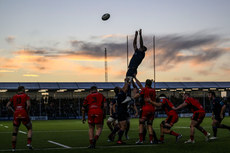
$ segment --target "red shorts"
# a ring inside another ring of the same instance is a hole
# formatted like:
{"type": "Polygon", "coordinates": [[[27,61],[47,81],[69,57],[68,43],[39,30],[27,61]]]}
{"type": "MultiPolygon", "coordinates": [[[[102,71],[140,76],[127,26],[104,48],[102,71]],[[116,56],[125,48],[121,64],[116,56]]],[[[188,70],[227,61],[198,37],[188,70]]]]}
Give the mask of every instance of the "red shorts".
{"type": "Polygon", "coordinates": [[[154,120],[155,112],[154,110],[150,109],[146,109],[142,110],[140,114],[140,118],[146,121],[148,120],[152,120],[150,121],[154,120]]]}
{"type": "Polygon", "coordinates": [[[21,121],[24,125],[28,125],[26,124],[30,123],[30,119],[26,111],[25,110],[21,110],[19,111],[15,111],[14,116],[13,125],[19,127],[21,123],[21,121]]]}
{"type": "Polygon", "coordinates": [[[103,124],[104,119],[103,114],[104,113],[99,113],[101,114],[88,114],[88,124],[103,124]]]}
{"type": "Polygon", "coordinates": [[[178,120],[178,115],[176,114],[170,114],[169,116],[168,114],[167,120],[166,118],[165,123],[167,123],[171,125],[172,127],[178,120]]]}
{"type": "Polygon", "coordinates": [[[202,122],[205,116],[205,112],[201,112],[197,111],[193,113],[192,120],[193,120],[197,121],[202,122]]]}

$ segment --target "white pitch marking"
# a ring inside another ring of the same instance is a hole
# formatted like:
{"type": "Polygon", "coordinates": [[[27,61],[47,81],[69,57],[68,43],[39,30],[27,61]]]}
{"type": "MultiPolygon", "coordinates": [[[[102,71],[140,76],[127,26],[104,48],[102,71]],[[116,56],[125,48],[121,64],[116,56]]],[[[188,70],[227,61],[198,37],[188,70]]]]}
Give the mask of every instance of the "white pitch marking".
{"type": "Polygon", "coordinates": [[[48,140],[49,143],[55,144],[62,147],[69,149],[72,147],[70,147],[65,145],[52,141],[48,140]]]}
{"type": "MultiPolygon", "coordinates": [[[[116,146],[118,145],[114,146],[97,146],[96,148],[100,149],[113,148],[129,148],[144,147],[156,147],[160,145],[145,144],[147,145],[124,145],[118,146],[120,145],[116,146]]],[[[72,149],[70,150],[75,149],[86,149],[89,147],[82,147],[78,146],[80,147],[65,148],[34,148],[33,150],[41,151],[52,150],[59,150],[72,149]]],[[[11,150],[9,149],[2,149],[4,150],[0,150],[0,152],[11,152],[11,150]]],[[[17,151],[26,151],[29,149],[17,149],[17,151]]]]}
{"type": "Polygon", "coordinates": [[[0,126],[3,126],[1,123],[0,126]]]}
{"type": "Polygon", "coordinates": [[[3,126],[6,128],[8,128],[8,126],[3,126]]]}
{"type": "Polygon", "coordinates": [[[19,133],[26,134],[28,134],[26,132],[19,130],[19,133]]]}

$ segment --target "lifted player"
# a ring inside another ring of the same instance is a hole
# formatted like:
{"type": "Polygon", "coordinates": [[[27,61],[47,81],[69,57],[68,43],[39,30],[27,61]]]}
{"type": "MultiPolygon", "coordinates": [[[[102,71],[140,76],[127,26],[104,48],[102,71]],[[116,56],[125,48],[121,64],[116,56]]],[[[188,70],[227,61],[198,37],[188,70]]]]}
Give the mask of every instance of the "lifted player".
{"type": "Polygon", "coordinates": [[[185,143],[195,143],[194,137],[195,129],[196,128],[204,134],[205,136],[206,141],[208,141],[210,136],[210,133],[209,133],[200,126],[201,122],[202,123],[205,116],[205,110],[204,110],[202,105],[199,102],[199,101],[191,97],[189,93],[185,93],[183,97],[184,99],[184,103],[180,104],[177,108],[173,107],[174,110],[178,110],[184,107],[188,106],[188,107],[193,113],[193,115],[191,119],[190,130],[190,139],[184,142],[185,143]]]}
{"type": "Polygon", "coordinates": [[[82,108],[82,122],[85,123],[85,111],[88,110],[88,115],[89,133],[89,138],[90,146],[87,148],[93,149],[95,148],[96,142],[98,139],[102,131],[106,108],[106,100],[104,96],[101,93],[97,92],[97,88],[96,86],[92,86],[90,89],[90,93],[86,98],[84,101],[82,108]],[[96,125],[96,133],[94,137],[94,131],[96,125]]]}
{"type": "Polygon", "coordinates": [[[21,124],[21,122],[25,125],[28,131],[27,138],[27,147],[30,149],[32,149],[31,140],[32,142],[32,124],[29,115],[30,109],[31,107],[30,98],[26,93],[25,95],[25,90],[24,86],[19,86],[18,89],[18,93],[12,97],[8,103],[6,104],[7,108],[13,112],[14,112],[13,128],[12,141],[12,151],[15,151],[16,146],[17,136],[20,124],[21,124]],[[14,110],[11,106],[12,102],[13,104],[14,110]]]}
{"type": "Polygon", "coordinates": [[[212,122],[213,133],[213,137],[209,138],[212,140],[218,139],[217,138],[217,128],[221,128],[230,130],[230,126],[224,125],[226,124],[221,124],[221,123],[225,116],[226,104],[221,98],[217,98],[215,92],[209,92],[208,96],[212,107],[212,116],[213,124],[212,122]]]}
{"type": "Polygon", "coordinates": [[[149,98],[148,99],[149,102],[158,107],[160,107],[164,110],[167,115],[168,116],[166,120],[162,121],[160,125],[160,133],[161,131],[160,143],[164,143],[164,134],[168,134],[172,135],[176,137],[176,143],[182,136],[183,135],[173,132],[175,131],[170,130],[175,123],[177,123],[178,119],[178,115],[175,110],[173,110],[174,105],[173,105],[171,101],[169,101],[166,97],[166,95],[162,94],[158,97],[160,97],[160,101],[161,102],[157,103],[149,98]]]}

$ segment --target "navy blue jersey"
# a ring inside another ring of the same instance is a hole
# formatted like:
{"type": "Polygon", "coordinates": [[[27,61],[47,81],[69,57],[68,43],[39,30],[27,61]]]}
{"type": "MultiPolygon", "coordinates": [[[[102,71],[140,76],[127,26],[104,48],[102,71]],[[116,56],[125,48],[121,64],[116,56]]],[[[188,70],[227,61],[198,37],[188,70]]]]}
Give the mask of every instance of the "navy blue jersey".
{"type": "Polygon", "coordinates": [[[122,105],[122,103],[126,98],[126,93],[125,92],[121,90],[116,96],[117,98],[117,111],[118,115],[120,113],[127,113],[127,107],[128,103],[123,103],[122,105]]]}
{"type": "Polygon", "coordinates": [[[220,98],[216,98],[212,100],[211,103],[212,110],[214,113],[214,115],[219,116],[221,112],[222,107],[225,105],[224,101],[220,98]]]}

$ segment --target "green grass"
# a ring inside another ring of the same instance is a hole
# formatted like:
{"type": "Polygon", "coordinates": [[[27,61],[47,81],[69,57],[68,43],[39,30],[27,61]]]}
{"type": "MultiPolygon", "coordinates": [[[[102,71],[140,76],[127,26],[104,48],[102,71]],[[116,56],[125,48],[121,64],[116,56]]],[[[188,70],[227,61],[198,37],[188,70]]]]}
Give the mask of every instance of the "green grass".
{"type": "MultiPolygon", "coordinates": [[[[131,126],[129,134],[130,139],[126,141],[127,145],[119,146],[114,143],[116,142],[107,142],[107,137],[110,132],[106,124],[97,144],[97,149],[93,150],[87,149],[85,148],[89,145],[88,136],[88,124],[82,124],[80,120],[61,120],[39,121],[33,121],[33,139],[32,144],[34,148],[33,152],[38,153],[42,153],[46,152],[53,153],[60,153],[91,152],[105,152],[111,153],[116,152],[125,153],[130,152],[134,153],[136,152],[140,153],[145,152],[152,152],[156,153],[161,152],[168,153],[181,153],[185,152],[188,153],[192,152],[201,153],[215,153],[219,152],[224,153],[229,153],[230,147],[230,131],[223,129],[218,129],[218,140],[206,142],[204,137],[202,133],[196,130],[195,133],[195,144],[184,144],[185,140],[189,139],[190,131],[189,127],[190,123],[190,118],[180,118],[179,120],[172,129],[176,132],[181,133],[183,136],[179,143],[175,143],[175,137],[168,135],[165,136],[166,143],[157,145],[149,145],[148,141],[144,145],[136,146],[134,141],[138,140],[138,119],[131,119],[131,126]],[[50,140],[72,147],[71,149],[63,149],[63,147],[58,146],[54,144],[49,143],[48,140],[50,140]]],[[[10,151],[11,149],[12,121],[1,121],[2,126],[0,126],[0,152],[10,151]],[[8,126],[10,128],[5,128],[4,126],[8,126]]],[[[26,149],[26,134],[18,133],[17,150],[19,152],[31,152],[26,149]]],[[[212,134],[211,123],[212,122],[210,118],[206,118],[202,124],[205,129],[212,134]]],[[[164,118],[156,118],[154,121],[154,128],[159,139],[159,125],[164,118]]],[[[224,124],[230,125],[230,117],[226,117],[223,121],[224,124]]],[[[26,131],[25,127],[21,125],[20,130],[22,131],[26,131]]]]}

